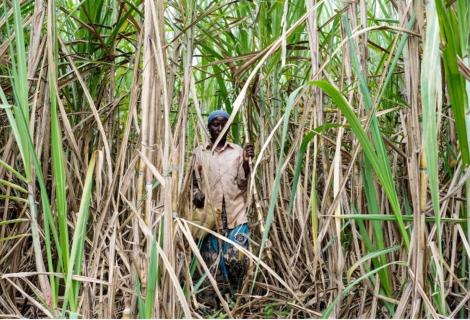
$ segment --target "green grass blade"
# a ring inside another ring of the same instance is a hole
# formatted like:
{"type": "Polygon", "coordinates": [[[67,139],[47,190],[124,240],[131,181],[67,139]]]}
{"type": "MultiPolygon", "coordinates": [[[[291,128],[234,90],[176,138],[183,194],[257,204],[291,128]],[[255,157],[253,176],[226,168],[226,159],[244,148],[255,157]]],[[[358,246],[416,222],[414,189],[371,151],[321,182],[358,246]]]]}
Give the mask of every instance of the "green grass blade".
{"type": "Polygon", "coordinates": [[[144,312],[145,318],[153,318],[153,312],[155,304],[155,295],[157,283],[158,267],[157,252],[155,236],[153,236],[152,241],[150,256],[150,260],[148,268],[147,283],[147,288],[144,307],[144,312]]]}
{"type": "MultiPolygon", "coordinates": [[[[34,181],[36,178],[40,187],[40,193],[43,210],[44,234],[48,268],[50,272],[54,272],[50,237],[51,225],[54,239],[57,240],[54,223],[50,206],[47,192],[41,170],[41,167],[32,142],[31,135],[29,128],[29,122],[30,118],[29,113],[28,92],[29,84],[26,71],[27,60],[22,17],[20,4],[18,0],[13,0],[13,6],[15,41],[10,43],[9,47],[12,67],[11,72],[12,76],[11,80],[16,104],[10,108],[5,108],[10,125],[20,152],[23,164],[29,192],[28,199],[31,217],[31,229],[35,258],[35,262],[38,270],[43,271],[45,268],[42,253],[41,242],[39,230],[39,214],[34,192],[35,188],[34,181]]],[[[50,295],[52,300],[52,305],[55,309],[57,302],[57,292],[55,292],[55,284],[54,275],[49,274],[49,285],[40,279],[41,285],[45,295],[50,295]]],[[[2,89],[0,87],[0,97],[3,105],[7,106],[8,102],[2,89]]],[[[10,31],[8,23],[7,19],[7,29],[10,31]]]]}
{"type": "Polygon", "coordinates": [[[343,290],[328,306],[323,312],[321,316],[322,319],[330,318],[329,317],[334,309],[340,298],[345,296],[357,285],[364,280],[372,276],[383,269],[387,268],[392,265],[399,265],[406,266],[406,262],[400,261],[394,261],[396,262],[391,262],[381,266],[363,275],[357,279],[352,282],[346,287],[343,290]]]}
{"type": "Polygon", "coordinates": [[[363,149],[366,157],[369,161],[375,173],[382,185],[392,208],[394,214],[397,218],[398,227],[405,245],[408,249],[410,244],[409,236],[404,225],[401,212],[399,205],[398,196],[394,187],[389,181],[393,181],[389,170],[383,168],[387,165],[383,163],[383,158],[379,158],[376,153],[372,144],[363,128],[359,119],[356,115],[353,110],[344,97],[332,84],[322,80],[320,81],[313,81],[312,84],[321,88],[330,97],[346,118],[351,128],[363,149]]]}
{"type": "MultiPolygon", "coordinates": [[[[470,92],[468,82],[459,71],[458,63],[458,59],[467,56],[468,41],[469,11],[468,0],[465,5],[460,1],[457,4],[460,12],[456,14],[454,8],[448,6],[447,2],[440,0],[435,0],[436,10],[439,23],[439,27],[442,43],[442,53],[446,84],[448,94],[458,139],[464,170],[470,165],[470,152],[469,148],[470,124],[469,96],[470,92]]],[[[464,213],[465,217],[468,219],[466,229],[467,240],[470,239],[470,182],[467,180],[465,189],[466,197],[466,207],[464,213]]],[[[470,256],[461,265],[467,272],[470,271],[470,256]]],[[[443,301],[440,306],[445,303],[443,301]]]]}
{"type": "Polygon", "coordinates": [[[331,128],[335,128],[340,126],[337,124],[325,124],[306,134],[302,140],[298,155],[297,154],[295,166],[294,176],[291,188],[291,192],[288,210],[288,214],[290,215],[292,211],[295,197],[302,168],[303,159],[307,149],[311,141],[317,134],[321,134],[322,132],[331,128]]]}
{"type": "Polygon", "coordinates": [[[0,184],[11,188],[21,192],[24,193],[28,193],[28,191],[20,186],[11,182],[7,181],[3,179],[0,179],[0,184]]]}
{"type": "Polygon", "coordinates": [[[29,219],[21,218],[16,218],[18,219],[13,219],[0,221],[0,226],[10,224],[12,224],[26,222],[30,221],[29,219]]]}
{"type": "Polygon", "coordinates": [[[59,268],[66,272],[69,258],[69,239],[67,221],[67,200],[66,191],[67,187],[65,171],[65,163],[62,142],[62,136],[59,121],[57,106],[57,98],[58,94],[57,85],[57,66],[58,60],[57,55],[56,18],[55,14],[56,12],[55,1],[48,1],[48,21],[47,19],[48,30],[47,38],[48,42],[48,73],[49,95],[51,114],[51,139],[52,161],[53,177],[55,188],[55,201],[57,213],[60,246],[57,253],[61,256],[62,265],[59,268]]]}
{"type": "Polygon", "coordinates": [[[425,46],[423,52],[421,79],[421,94],[423,110],[423,124],[422,141],[427,164],[427,171],[429,178],[433,210],[436,217],[438,232],[438,241],[440,242],[441,231],[439,223],[440,213],[439,199],[438,154],[438,147],[436,143],[438,136],[438,129],[440,107],[442,103],[441,76],[440,63],[439,36],[439,27],[433,1],[430,1],[427,7],[428,14],[425,46]],[[433,66],[433,72],[429,73],[426,66],[433,66]]]}
{"type": "Polygon", "coordinates": [[[470,128],[470,120],[466,114],[468,110],[468,98],[466,92],[466,82],[464,77],[459,73],[458,66],[458,57],[464,56],[465,52],[462,52],[460,31],[455,15],[452,9],[447,9],[445,1],[441,0],[435,0],[437,14],[439,21],[439,27],[441,38],[444,43],[443,50],[443,62],[444,66],[448,92],[451,104],[452,113],[454,114],[455,124],[460,147],[462,159],[465,166],[469,165],[470,161],[470,153],[468,139],[470,128]]]}
{"type": "MultiPolygon", "coordinates": [[[[380,212],[379,202],[377,194],[376,186],[373,180],[372,168],[369,161],[365,160],[364,163],[363,177],[365,194],[369,212],[380,212]]],[[[375,237],[376,246],[373,248],[369,246],[368,251],[377,250],[382,250],[386,248],[383,232],[383,225],[381,221],[372,221],[373,233],[375,237]]],[[[383,269],[379,274],[385,291],[388,296],[392,296],[393,290],[391,283],[391,276],[387,269],[383,269]]],[[[384,255],[373,260],[375,268],[388,262],[386,256],[384,255]]],[[[366,232],[363,232],[364,236],[365,236],[366,232]]]]}
{"type": "MultiPolygon", "coordinates": [[[[388,86],[393,76],[397,65],[402,55],[403,50],[408,41],[409,35],[408,33],[403,33],[400,40],[395,54],[389,68],[388,72],[377,100],[377,103],[380,103],[385,92],[388,88],[388,86]]],[[[416,21],[416,14],[414,10],[406,26],[407,31],[412,29],[416,21]]]]}
{"type": "MultiPolygon", "coordinates": [[[[6,170],[10,172],[23,182],[27,183],[27,179],[12,167],[2,160],[0,158],[0,166],[4,167],[6,170]]],[[[8,108],[11,106],[6,106],[2,104],[0,104],[0,108],[8,108]]],[[[1,87],[0,89],[0,94],[1,92],[1,87]]]]}
{"type": "Polygon", "coordinates": [[[15,63],[17,67],[16,76],[12,79],[15,83],[15,90],[18,100],[18,102],[26,118],[29,119],[28,92],[28,86],[26,60],[27,62],[26,56],[25,43],[24,39],[23,22],[21,14],[20,3],[18,0],[13,0],[14,16],[14,22],[15,40],[16,44],[15,48],[16,55],[14,55],[16,58],[15,63]]]}
{"type": "Polygon", "coordinates": [[[95,151],[93,154],[88,166],[81,200],[76,224],[72,240],[72,246],[70,254],[70,258],[66,276],[64,299],[62,310],[62,316],[64,316],[68,305],[70,302],[71,312],[74,313],[77,311],[78,303],[78,295],[75,295],[75,289],[71,286],[73,285],[72,276],[79,273],[75,271],[80,269],[84,252],[84,243],[86,235],[86,227],[88,220],[90,203],[91,203],[94,170],[96,161],[99,151],[95,151]]]}
{"type": "MultiPolygon", "coordinates": [[[[379,127],[378,120],[374,108],[374,102],[366,78],[366,74],[367,70],[364,70],[359,60],[360,55],[357,48],[355,40],[352,35],[350,24],[346,14],[342,14],[342,20],[346,33],[349,38],[348,45],[353,71],[357,78],[359,83],[359,87],[366,111],[371,112],[371,128],[370,128],[372,139],[371,143],[374,147],[378,160],[378,166],[380,171],[384,173],[383,178],[381,182],[388,195],[392,209],[397,217],[401,217],[401,211],[394,183],[392,177],[391,167],[387,152],[384,145],[379,127]]],[[[366,155],[364,162],[363,175],[368,208],[373,212],[378,212],[379,208],[378,199],[373,178],[371,173],[372,169],[371,159],[366,155]]],[[[373,221],[372,225],[376,241],[376,246],[379,252],[383,251],[386,247],[383,232],[383,226],[381,221],[373,221]]],[[[379,273],[384,292],[388,296],[393,295],[392,278],[388,269],[384,268],[379,273]]],[[[390,80],[396,66],[396,61],[403,50],[406,37],[402,37],[402,40],[394,58],[394,62],[389,69],[381,92],[378,99],[380,102],[381,96],[390,80]]],[[[384,254],[373,260],[374,266],[378,267],[387,263],[387,258],[384,254]]],[[[407,238],[408,235],[405,229],[402,221],[398,220],[401,224],[400,228],[404,236],[405,247],[408,247],[407,238]]],[[[394,308],[390,304],[389,308],[394,308]]]]}
{"type": "MultiPolygon", "coordinates": [[[[384,188],[388,189],[391,196],[389,200],[396,215],[401,215],[398,199],[392,177],[390,162],[382,139],[375,111],[373,109],[371,117],[371,132],[373,144],[375,147],[376,154],[379,160],[380,171],[384,171],[383,180],[384,188]]],[[[344,27],[349,38],[348,42],[350,50],[350,56],[352,63],[353,70],[359,82],[359,87],[362,95],[365,108],[369,113],[373,107],[373,100],[368,85],[364,71],[358,57],[359,57],[359,53],[357,49],[356,43],[353,37],[349,21],[345,13],[342,17],[344,27]]],[[[405,238],[405,246],[409,245],[405,238]]],[[[366,156],[366,162],[370,160],[366,156]]]]}
{"type": "MultiPolygon", "coordinates": [[[[440,61],[439,34],[439,25],[437,16],[433,1],[429,1],[426,9],[427,15],[427,23],[426,36],[423,53],[423,57],[421,71],[421,94],[423,114],[422,122],[423,124],[422,139],[423,149],[426,161],[428,178],[431,194],[432,206],[436,220],[436,235],[438,254],[442,256],[442,242],[441,237],[442,233],[440,209],[439,187],[438,164],[438,134],[442,101],[442,91],[440,61]],[[433,66],[433,72],[428,72],[427,66],[433,66]]],[[[441,314],[446,314],[445,291],[444,284],[440,276],[435,278],[438,279],[434,285],[435,289],[439,293],[435,297],[438,302],[438,309],[441,314]]],[[[442,265],[438,268],[442,269],[442,265]]]]}
{"type": "MultiPolygon", "coordinates": [[[[397,217],[392,215],[378,214],[374,214],[369,213],[365,214],[343,214],[336,218],[345,219],[352,219],[360,221],[365,221],[363,220],[372,221],[397,221],[397,217]]],[[[461,218],[441,218],[441,222],[448,223],[459,223],[461,224],[466,222],[468,220],[461,218]]],[[[437,217],[433,216],[429,216],[425,217],[425,222],[431,222],[435,223],[437,217]]],[[[403,221],[407,221],[411,222],[414,219],[412,215],[402,215],[403,221]]]]}
{"type": "Polygon", "coordinates": [[[137,294],[138,313],[139,319],[145,319],[147,318],[145,314],[145,305],[144,301],[142,297],[142,293],[140,281],[138,276],[136,274],[135,277],[135,286],[137,294]]]}
{"type": "MultiPolygon", "coordinates": [[[[274,215],[275,206],[277,201],[277,197],[279,190],[281,177],[282,175],[282,170],[281,170],[284,157],[284,149],[288,131],[289,117],[294,104],[296,98],[301,89],[303,89],[303,86],[293,91],[290,95],[288,99],[286,109],[284,113],[283,127],[282,131],[281,142],[281,146],[279,151],[279,155],[278,166],[273,188],[272,194],[270,200],[267,214],[266,219],[264,226],[264,232],[262,236],[259,253],[259,259],[261,259],[269,234],[270,229],[273,221],[274,215]]],[[[259,270],[259,262],[257,265],[254,278],[256,278],[256,275],[259,270]]]]}
{"type": "Polygon", "coordinates": [[[382,250],[371,252],[366,255],[362,257],[357,261],[349,268],[347,272],[347,277],[349,283],[353,272],[362,264],[365,262],[374,258],[380,257],[386,254],[394,252],[400,249],[400,246],[392,246],[394,247],[384,249],[382,250]]]}

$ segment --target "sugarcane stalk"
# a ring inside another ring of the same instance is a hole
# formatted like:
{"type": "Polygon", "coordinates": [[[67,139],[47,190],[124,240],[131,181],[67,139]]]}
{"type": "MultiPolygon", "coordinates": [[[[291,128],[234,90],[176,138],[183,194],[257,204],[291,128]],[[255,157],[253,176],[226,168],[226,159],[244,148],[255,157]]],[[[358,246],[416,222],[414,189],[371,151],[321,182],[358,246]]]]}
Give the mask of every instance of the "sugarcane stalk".
{"type": "Polygon", "coordinates": [[[424,152],[421,152],[419,159],[419,208],[419,212],[415,213],[414,232],[413,231],[414,239],[413,270],[415,276],[413,280],[413,292],[412,317],[418,318],[421,304],[421,298],[418,289],[418,285],[424,287],[423,279],[424,257],[424,219],[427,206],[427,189],[428,179],[426,169],[427,171],[427,164],[424,152]]]}
{"type": "MultiPolygon", "coordinates": [[[[260,234],[263,235],[265,230],[263,220],[264,222],[262,209],[259,198],[259,195],[255,183],[254,185],[252,194],[253,198],[250,197],[250,193],[248,194],[247,205],[248,209],[251,205],[252,198],[254,200],[256,215],[257,213],[257,222],[260,234]]],[[[246,114],[247,110],[246,107],[242,113],[242,118],[244,126],[244,133],[245,145],[250,144],[250,137],[248,129],[247,115],[246,114]]],[[[271,245],[269,237],[266,242],[266,254],[269,260],[272,260],[271,245]]],[[[253,172],[253,159],[249,158],[250,177],[248,177],[247,185],[250,186],[251,184],[251,172],[253,172]]]]}

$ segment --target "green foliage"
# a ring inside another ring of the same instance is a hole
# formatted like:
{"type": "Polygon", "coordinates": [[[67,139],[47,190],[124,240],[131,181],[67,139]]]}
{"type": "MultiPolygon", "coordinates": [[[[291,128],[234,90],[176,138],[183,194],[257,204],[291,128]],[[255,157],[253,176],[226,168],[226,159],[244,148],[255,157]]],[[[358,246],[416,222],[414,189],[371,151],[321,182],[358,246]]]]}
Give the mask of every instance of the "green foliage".
{"type": "MultiPolygon", "coordinates": [[[[274,183],[273,190],[269,204],[268,211],[264,227],[264,232],[262,236],[260,248],[259,253],[259,257],[261,258],[267,241],[272,223],[273,222],[275,206],[277,201],[277,196],[279,191],[280,181],[282,173],[282,165],[278,165],[276,176],[274,183]]],[[[293,107],[298,94],[304,87],[300,87],[293,91],[288,100],[286,104],[286,110],[283,117],[283,127],[282,132],[281,143],[279,151],[279,163],[282,164],[284,157],[284,148],[287,136],[289,120],[289,117],[293,107]]],[[[259,264],[257,264],[257,271],[259,267],[259,264]]]]}
{"type": "Polygon", "coordinates": [[[200,316],[192,294],[201,289],[202,280],[191,279],[197,263],[183,257],[188,243],[174,222],[191,150],[202,142],[206,115],[215,108],[242,112],[234,117],[230,138],[236,143],[253,142],[258,153],[248,196],[255,222],[252,229],[252,251],[259,259],[246,287],[263,291],[260,307],[256,294],[233,298],[226,309],[212,312],[210,318],[249,316],[271,318],[329,316],[357,317],[367,315],[378,317],[410,317],[451,316],[468,318],[468,312],[457,298],[465,296],[470,265],[467,242],[470,238],[469,109],[470,10],[468,0],[428,1],[424,12],[386,1],[165,1],[47,1],[47,9],[30,0],[0,2],[0,208],[3,216],[0,222],[0,286],[17,295],[1,301],[0,316],[121,317],[121,307],[137,302],[130,315],[139,318],[200,316]],[[286,36],[286,31],[305,15],[310,5],[315,5],[315,11],[286,36]],[[133,254],[146,257],[137,273],[133,254]],[[341,210],[333,216],[327,214],[336,204],[341,210]],[[265,276],[266,265],[279,277],[265,276]],[[348,294],[361,305],[346,304],[348,294]],[[32,273],[23,279],[14,274],[24,271],[32,273]],[[103,158],[100,150],[105,146],[109,156],[103,158]],[[425,169],[417,166],[420,158],[425,160],[425,169]],[[23,253],[32,243],[33,255],[23,253]],[[148,86],[150,94],[145,96],[141,87],[148,86]],[[425,250],[416,246],[419,238],[425,250]]]}
{"type": "Polygon", "coordinates": [[[79,294],[78,295],[79,283],[73,280],[72,279],[73,275],[79,275],[82,268],[82,264],[84,253],[84,244],[86,236],[87,225],[89,216],[89,212],[92,193],[93,181],[95,166],[99,153],[95,152],[92,157],[88,166],[84,183],[83,193],[81,198],[80,207],[72,239],[72,243],[68,268],[66,274],[64,301],[62,308],[62,316],[64,316],[67,310],[68,303],[70,303],[70,316],[74,317],[77,313],[79,294]]]}
{"type": "Polygon", "coordinates": [[[365,155],[369,161],[375,173],[383,187],[392,207],[394,213],[397,219],[399,229],[406,247],[409,247],[409,237],[404,225],[399,204],[398,196],[394,187],[389,165],[385,159],[384,150],[378,151],[374,150],[374,147],[363,128],[360,121],[342,94],[332,85],[325,81],[315,81],[311,83],[317,86],[327,93],[341,111],[347,120],[356,137],[361,145],[365,155]],[[379,157],[378,152],[381,156],[379,157]]]}
{"type": "Polygon", "coordinates": [[[314,130],[309,132],[303,137],[299,151],[299,152],[296,158],[295,168],[294,173],[294,177],[292,183],[290,199],[289,203],[288,214],[291,214],[294,205],[294,201],[302,168],[303,159],[306,151],[311,141],[317,134],[321,134],[322,132],[331,128],[336,128],[340,126],[336,124],[325,124],[314,130]]]}

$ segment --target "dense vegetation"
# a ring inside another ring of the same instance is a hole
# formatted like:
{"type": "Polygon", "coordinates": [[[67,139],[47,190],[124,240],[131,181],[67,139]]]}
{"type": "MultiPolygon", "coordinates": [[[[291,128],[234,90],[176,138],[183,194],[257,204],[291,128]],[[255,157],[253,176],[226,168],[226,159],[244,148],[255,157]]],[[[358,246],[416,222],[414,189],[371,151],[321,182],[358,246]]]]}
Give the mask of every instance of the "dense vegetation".
{"type": "Polygon", "coordinates": [[[0,7],[0,317],[209,317],[399,317],[470,317],[470,146],[470,45],[470,5],[468,0],[286,1],[126,0],[4,0],[0,7]],[[198,264],[205,269],[188,225],[178,211],[192,148],[207,140],[205,116],[216,107],[231,111],[231,138],[236,143],[254,142],[257,152],[248,194],[252,231],[251,267],[241,294],[209,314],[194,299],[200,284],[191,281],[191,273],[198,264]]]}

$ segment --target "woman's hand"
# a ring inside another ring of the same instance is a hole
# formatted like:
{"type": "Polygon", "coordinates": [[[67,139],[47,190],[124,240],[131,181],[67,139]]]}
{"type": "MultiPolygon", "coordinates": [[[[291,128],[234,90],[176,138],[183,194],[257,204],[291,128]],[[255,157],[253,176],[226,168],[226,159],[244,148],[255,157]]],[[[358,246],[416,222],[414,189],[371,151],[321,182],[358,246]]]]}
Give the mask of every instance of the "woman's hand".
{"type": "Polygon", "coordinates": [[[255,154],[254,150],[254,146],[251,144],[246,144],[243,150],[243,160],[244,162],[248,162],[250,158],[254,158],[255,154]]]}
{"type": "Polygon", "coordinates": [[[197,208],[202,208],[204,207],[205,199],[205,195],[200,191],[198,191],[194,194],[193,199],[193,203],[196,207],[197,208]]]}

